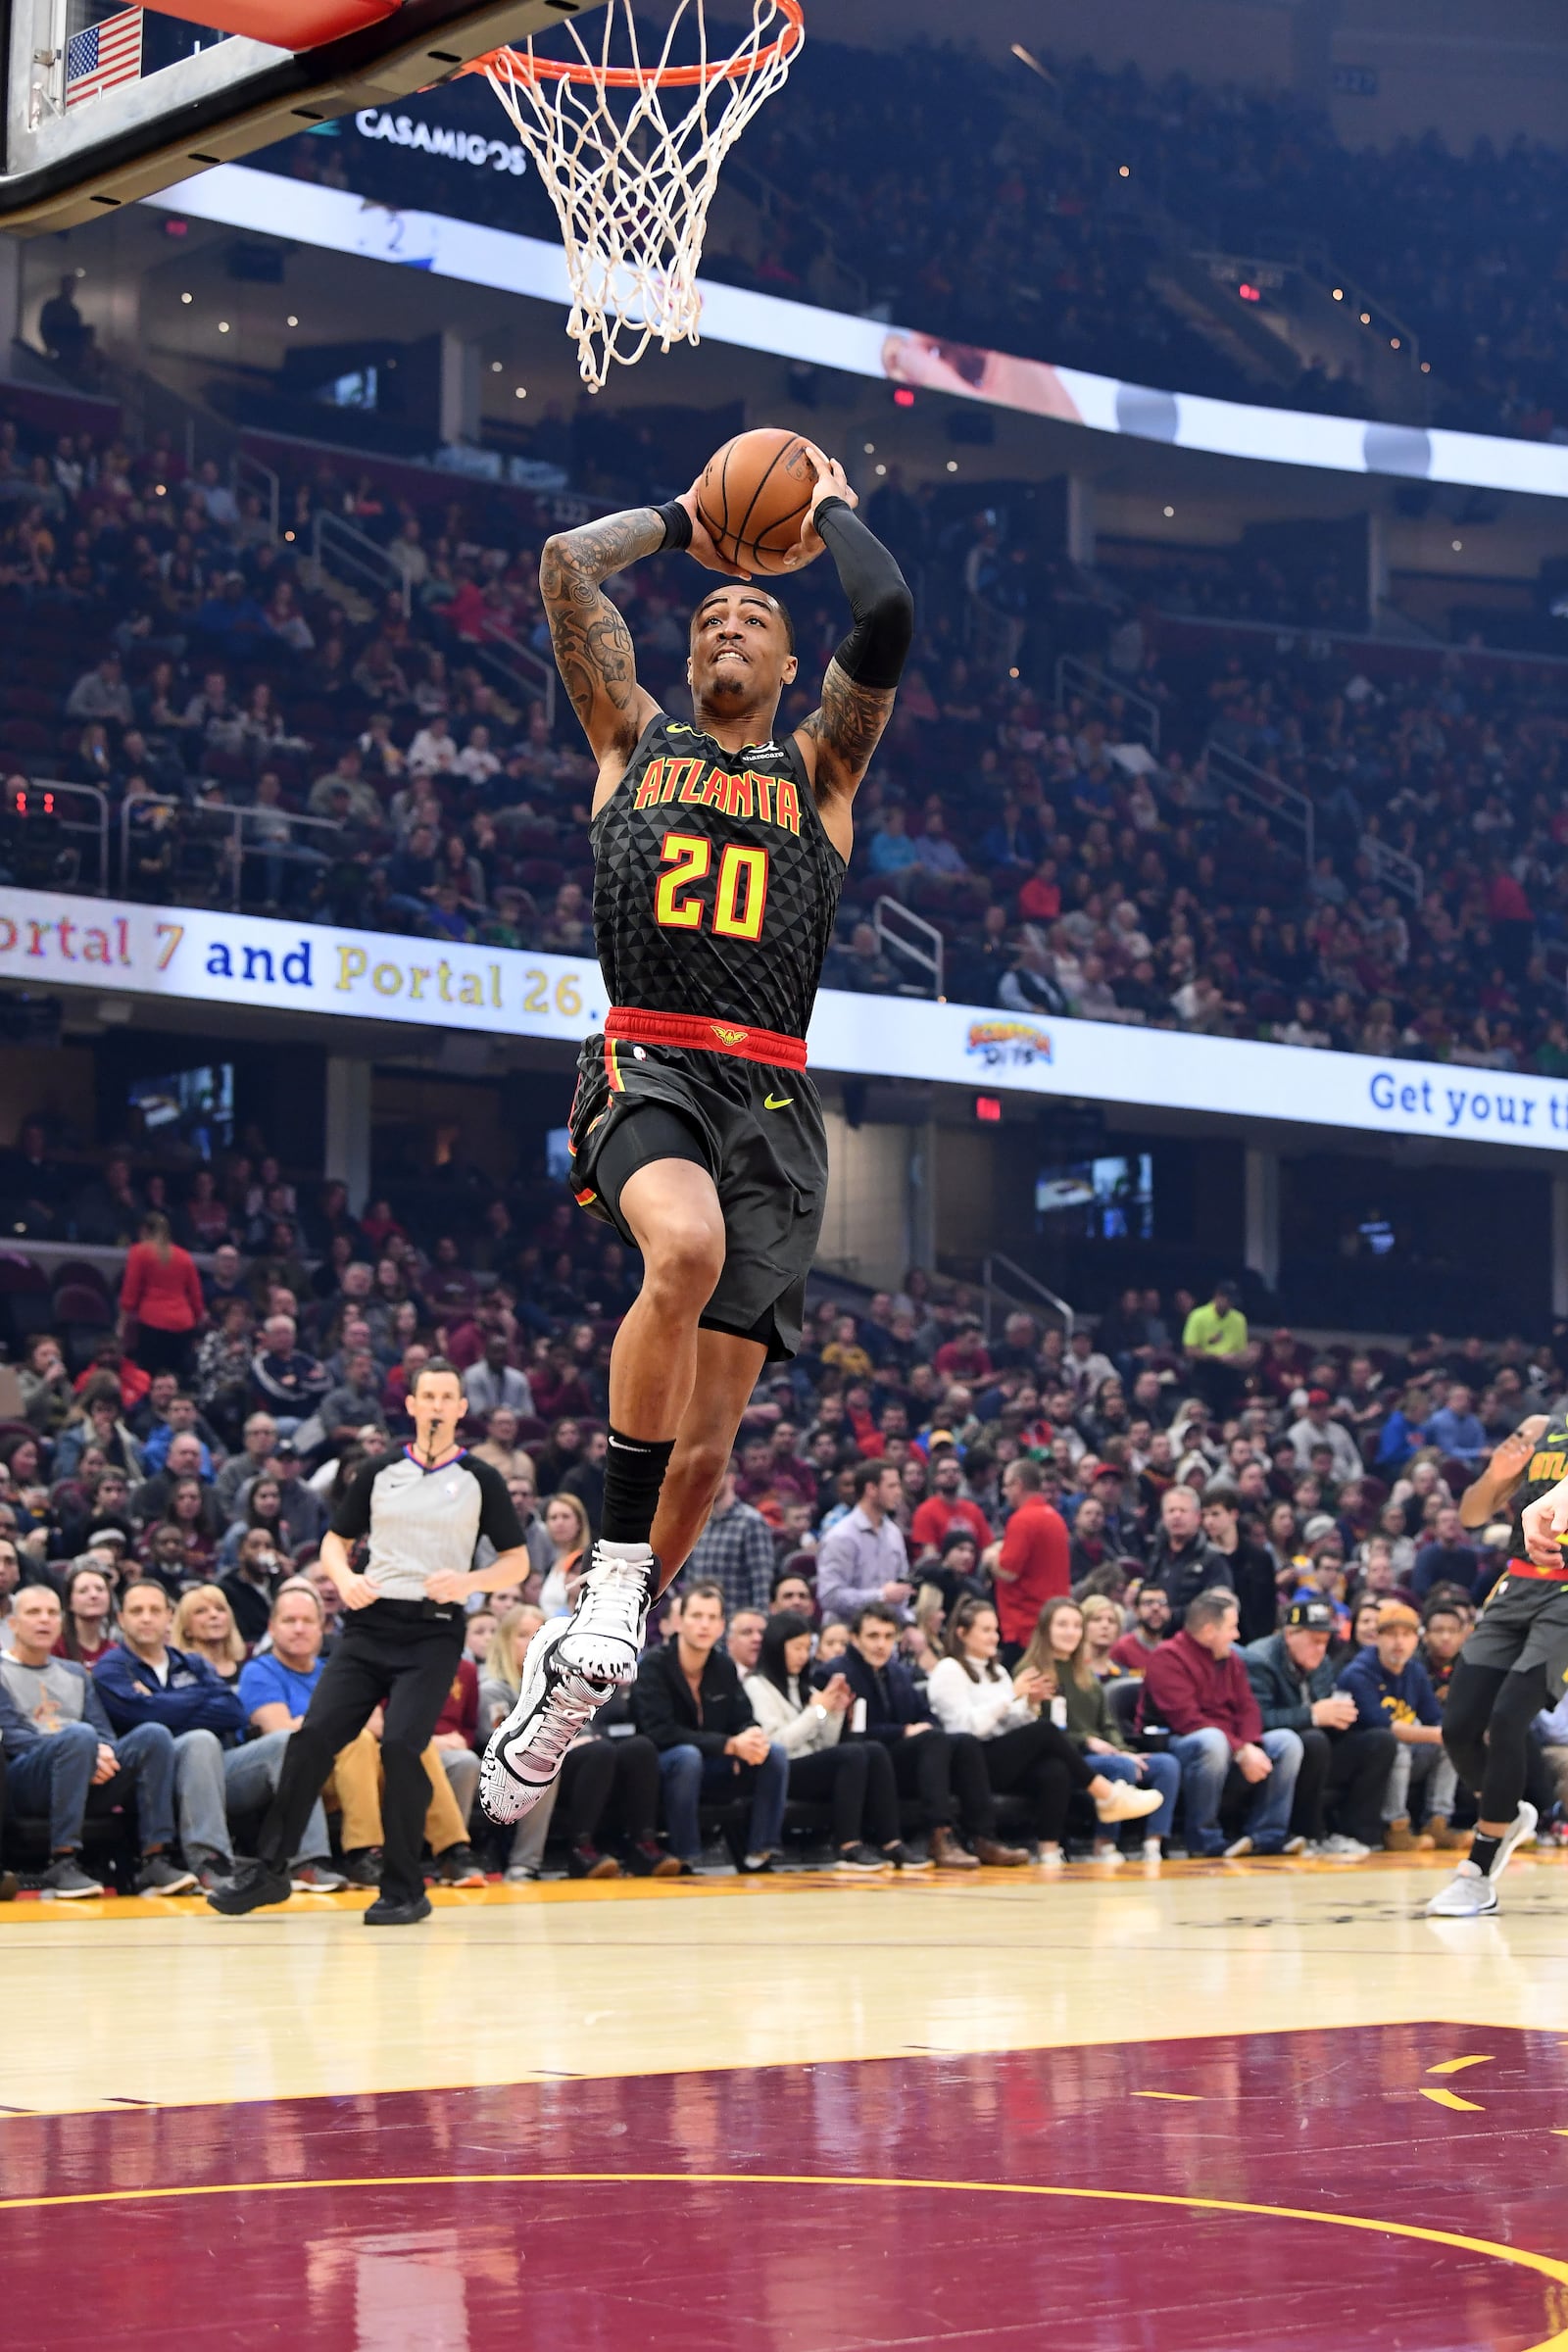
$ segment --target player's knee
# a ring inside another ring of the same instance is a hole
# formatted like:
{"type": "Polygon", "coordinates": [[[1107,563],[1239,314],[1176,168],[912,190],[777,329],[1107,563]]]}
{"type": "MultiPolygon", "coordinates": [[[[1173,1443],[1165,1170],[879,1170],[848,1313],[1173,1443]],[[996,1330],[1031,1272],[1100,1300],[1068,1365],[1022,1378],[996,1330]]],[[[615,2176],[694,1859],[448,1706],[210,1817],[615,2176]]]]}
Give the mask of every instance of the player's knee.
{"type": "Polygon", "coordinates": [[[732,1447],[713,1437],[699,1437],[681,1445],[676,1464],[683,1484],[689,1491],[712,1498],[716,1496],[732,1457],[732,1447]]]}
{"type": "Polygon", "coordinates": [[[1519,1735],[1527,1731],[1542,1708],[1549,1702],[1544,1693],[1544,1678],[1540,1669],[1512,1672],[1507,1676],[1494,1705],[1492,1716],[1492,1730],[1519,1735]]]}
{"type": "Polygon", "coordinates": [[[711,1215],[697,1207],[683,1207],[668,1214],[645,1247],[645,1287],[663,1294],[668,1302],[688,1309],[693,1317],[708,1300],[723,1268],[725,1250],[723,1225],[715,1207],[711,1215]]]}

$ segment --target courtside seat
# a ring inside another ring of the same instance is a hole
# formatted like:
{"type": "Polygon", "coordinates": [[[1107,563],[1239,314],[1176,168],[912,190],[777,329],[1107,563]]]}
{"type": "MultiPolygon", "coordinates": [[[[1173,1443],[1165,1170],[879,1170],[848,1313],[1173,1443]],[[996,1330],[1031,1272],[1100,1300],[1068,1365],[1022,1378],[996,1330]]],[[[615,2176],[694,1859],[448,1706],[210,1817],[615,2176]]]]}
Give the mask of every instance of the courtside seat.
{"type": "MultiPolygon", "coordinates": [[[[82,1865],[95,1877],[122,1893],[129,1891],[139,1863],[133,1807],[122,1802],[110,1802],[102,1789],[94,1788],[90,1793],[83,1823],[82,1865]]],[[[20,1814],[4,1806],[4,1778],[0,1767],[0,1861],[26,1881],[39,1879],[50,1862],[50,1825],[46,1815],[20,1814]]]]}

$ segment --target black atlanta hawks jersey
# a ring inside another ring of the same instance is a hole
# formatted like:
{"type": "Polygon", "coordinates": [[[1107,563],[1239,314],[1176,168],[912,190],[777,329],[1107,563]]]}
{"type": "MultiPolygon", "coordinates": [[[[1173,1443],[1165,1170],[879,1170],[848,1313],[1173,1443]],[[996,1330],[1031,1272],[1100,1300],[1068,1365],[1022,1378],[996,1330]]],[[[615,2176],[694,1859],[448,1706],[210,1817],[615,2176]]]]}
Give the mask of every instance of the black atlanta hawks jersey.
{"type": "Polygon", "coordinates": [[[713,739],[661,712],[646,727],[620,785],[593,821],[595,937],[612,1004],[648,1011],[721,1019],[804,1039],[833,930],[846,866],[824,830],[803,760],[792,738],[728,752],[713,739]]]}

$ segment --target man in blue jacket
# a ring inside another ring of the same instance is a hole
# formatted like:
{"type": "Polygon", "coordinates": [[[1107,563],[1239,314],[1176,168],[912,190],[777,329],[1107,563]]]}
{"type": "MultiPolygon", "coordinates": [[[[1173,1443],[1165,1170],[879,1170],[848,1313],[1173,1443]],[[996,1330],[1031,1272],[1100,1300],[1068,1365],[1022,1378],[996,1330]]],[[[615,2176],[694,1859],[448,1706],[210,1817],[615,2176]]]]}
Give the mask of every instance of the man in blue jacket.
{"type": "Polygon", "coordinates": [[[1430,1850],[1436,1840],[1430,1836],[1413,1833],[1408,1815],[1411,1782],[1425,1782],[1443,1755],[1442,1713],[1427,1671],[1416,1655],[1421,1623],[1415,1610],[1400,1600],[1387,1600],[1379,1610],[1375,1646],[1364,1648],[1341,1671],[1338,1688],[1355,1698],[1359,1726],[1393,1730],[1396,1751],[1383,1798],[1384,1846],[1387,1851],[1430,1850]]]}
{"type": "Polygon", "coordinates": [[[1319,1596],[1293,1602],[1279,1631],[1243,1648],[1242,1654],[1265,1730],[1295,1730],[1303,1745],[1290,1827],[1309,1838],[1308,1851],[1343,1860],[1360,1860],[1382,1842],[1382,1799],[1398,1751],[1392,1730],[1363,1726],[1354,1695],[1336,1687],[1336,1671],[1327,1658],[1336,1624],[1334,1606],[1319,1596]]]}
{"type": "Polygon", "coordinates": [[[168,1854],[173,1839],[174,1750],[169,1730],[151,1722],[118,1739],[97,1691],[80,1665],[52,1654],[63,1626],[62,1604],[52,1586],[32,1585],[17,1592],[9,1620],[10,1649],[0,1655],[0,1746],[6,1761],[8,1798],[13,1811],[49,1813],[51,1860],[41,1883],[44,1893],[63,1900],[99,1896],[105,1888],[79,1865],[84,1819],[93,1790],[102,1790],[99,1804],[135,1803],[143,1863],[134,1885],[138,1893],[177,1894],[195,1886],[192,1872],[175,1868],[168,1854]]]}
{"type": "Polygon", "coordinates": [[[927,1830],[930,1859],[939,1869],[973,1869],[982,1861],[1016,1866],[1017,1849],[998,1844],[995,1807],[982,1743],[967,1734],[951,1735],[937,1725],[924,1692],[907,1666],[896,1656],[899,1629],[892,1605],[873,1601],[859,1606],[852,1621],[851,1645],[835,1669],[845,1674],[854,1695],[852,1734],[876,1740],[888,1747],[900,1795],[917,1797],[927,1830]],[[953,1824],[956,1810],[975,1850],[961,1842],[953,1824]]]}
{"type": "Polygon", "coordinates": [[[206,1658],[169,1645],[172,1608],[163,1585],[141,1578],[126,1586],[121,1599],[122,1646],[106,1651],[93,1672],[96,1691],[115,1733],[129,1734],[146,1725],[164,1726],[173,1741],[175,1798],[184,1859],[207,1889],[231,1873],[234,1860],[225,1810],[223,1748],[235,1745],[245,1729],[245,1713],[236,1690],[225,1685],[206,1658]]]}

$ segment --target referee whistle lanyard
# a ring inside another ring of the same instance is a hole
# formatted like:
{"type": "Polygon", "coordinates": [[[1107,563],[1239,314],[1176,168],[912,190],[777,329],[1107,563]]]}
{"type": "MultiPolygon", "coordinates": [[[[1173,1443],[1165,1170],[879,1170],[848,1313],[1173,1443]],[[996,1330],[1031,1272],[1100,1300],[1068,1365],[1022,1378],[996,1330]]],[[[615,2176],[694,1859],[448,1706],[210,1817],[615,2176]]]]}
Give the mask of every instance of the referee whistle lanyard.
{"type": "Polygon", "coordinates": [[[439,1448],[433,1444],[422,1453],[413,1445],[406,1445],[404,1449],[408,1457],[427,1473],[446,1466],[449,1461],[461,1457],[466,1449],[456,1442],[455,1430],[448,1443],[439,1448]]]}

